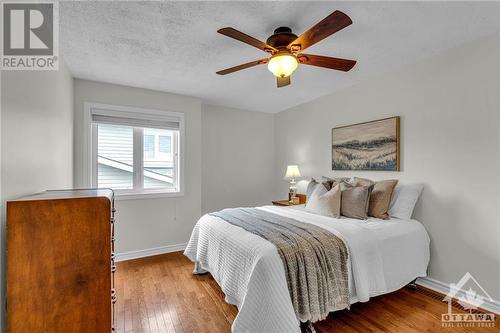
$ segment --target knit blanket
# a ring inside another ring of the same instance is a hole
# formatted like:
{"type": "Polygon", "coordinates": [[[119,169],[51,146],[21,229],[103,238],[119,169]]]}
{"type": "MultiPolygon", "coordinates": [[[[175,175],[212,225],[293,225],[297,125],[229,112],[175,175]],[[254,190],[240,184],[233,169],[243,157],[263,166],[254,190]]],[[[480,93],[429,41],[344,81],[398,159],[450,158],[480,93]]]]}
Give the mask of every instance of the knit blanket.
{"type": "Polygon", "coordinates": [[[275,245],[284,267],[287,284],[294,310],[298,319],[304,322],[308,320],[312,322],[325,319],[330,312],[346,308],[350,306],[348,280],[348,251],[342,239],[323,228],[254,208],[232,208],[209,214],[259,236],[275,245]]]}

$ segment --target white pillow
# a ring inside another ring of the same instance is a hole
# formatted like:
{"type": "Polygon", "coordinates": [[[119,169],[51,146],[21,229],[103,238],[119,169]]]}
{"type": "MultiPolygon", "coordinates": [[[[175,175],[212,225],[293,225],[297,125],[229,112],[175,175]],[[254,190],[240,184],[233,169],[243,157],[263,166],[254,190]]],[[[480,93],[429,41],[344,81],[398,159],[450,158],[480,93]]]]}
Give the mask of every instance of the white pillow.
{"type": "Polygon", "coordinates": [[[410,185],[397,185],[392,195],[391,203],[389,207],[388,214],[392,217],[403,219],[411,219],[414,208],[423,189],[423,184],[412,184],[410,185]]]}
{"type": "Polygon", "coordinates": [[[341,192],[340,185],[335,185],[332,189],[328,191],[325,187],[320,184],[318,184],[314,189],[310,197],[305,206],[305,210],[309,212],[325,216],[334,217],[340,217],[341,201],[341,192]]]}

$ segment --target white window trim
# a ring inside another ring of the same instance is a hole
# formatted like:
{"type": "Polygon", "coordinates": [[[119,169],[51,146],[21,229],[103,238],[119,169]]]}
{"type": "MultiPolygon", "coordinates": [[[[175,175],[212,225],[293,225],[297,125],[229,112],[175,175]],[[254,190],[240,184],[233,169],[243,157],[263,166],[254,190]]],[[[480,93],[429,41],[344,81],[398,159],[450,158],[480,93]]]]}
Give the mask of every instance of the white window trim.
{"type": "MultiPolygon", "coordinates": [[[[174,192],[163,189],[146,189],[140,192],[136,191],[120,190],[115,190],[115,196],[117,200],[141,199],[167,197],[177,197],[184,196],[184,171],[185,161],[184,157],[185,147],[185,132],[184,113],[164,110],[153,109],[88,102],[84,102],[83,137],[84,146],[83,149],[84,158],[83,175],[84,181],[87,187],[95,187],[93,180],[97,170],[96,156],[97,150],[93,151],[93,147],[97,145],[97,142],[93,142],[97,136],[92,134],[95,129],[92,122],[92,113],[104,114],[110,116],[114,115],[121,116],[138,114],[149,119],[162,121],[174,118],[179,121],[179,158],[173,161],[178,161],[179,165],[175,169],[179,190],[174,192]]],[[[137,158],[143,158],[142,155],[134,152],[137,158]]],[[[141,172],[136,173],[136,177],[140,177],[141,172]]],[[[140,149],[138,146],[133,149],[140,149]]]]}

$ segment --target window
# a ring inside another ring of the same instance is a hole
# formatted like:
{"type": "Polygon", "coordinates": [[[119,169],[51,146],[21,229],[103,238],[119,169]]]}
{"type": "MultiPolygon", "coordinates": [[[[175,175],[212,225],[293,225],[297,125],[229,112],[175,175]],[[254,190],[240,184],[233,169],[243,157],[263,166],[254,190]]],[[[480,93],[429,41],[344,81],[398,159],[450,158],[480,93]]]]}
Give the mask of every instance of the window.
{"type": "Polygon", "coordinates": [[[142,109],[137,112],[134,108],[105,106],[95,107],[89,106],[91,134],[91,163],[90,180],[92,187],[105,188],[112,188],[118,196],[154,195],[158,194],[181,193],[181,173],[180,166],[181,128],[183,128],[183,115],[178,113],[162,112],[153,110],[149,113],[142,109]]]}

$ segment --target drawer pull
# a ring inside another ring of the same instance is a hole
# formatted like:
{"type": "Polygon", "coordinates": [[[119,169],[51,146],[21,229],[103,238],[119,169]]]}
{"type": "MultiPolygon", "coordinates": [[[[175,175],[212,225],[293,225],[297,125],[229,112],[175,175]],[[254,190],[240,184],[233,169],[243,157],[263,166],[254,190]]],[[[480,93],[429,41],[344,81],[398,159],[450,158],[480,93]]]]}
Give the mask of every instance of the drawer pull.
{"type": "Polygon", "coordinates": [[[116,265],[113,264],[111,267],[111,271],[112,273],[116,272],[116,265]]]}
{"type": "Polygon", "coordinates": [[[112,288],[111,293],[112,298],[116,296],[116,292],[115,288],[112,288]]]}

